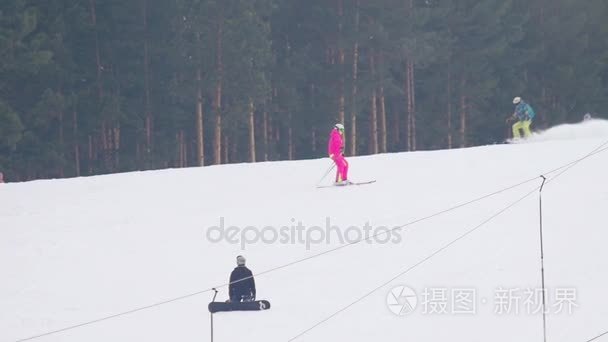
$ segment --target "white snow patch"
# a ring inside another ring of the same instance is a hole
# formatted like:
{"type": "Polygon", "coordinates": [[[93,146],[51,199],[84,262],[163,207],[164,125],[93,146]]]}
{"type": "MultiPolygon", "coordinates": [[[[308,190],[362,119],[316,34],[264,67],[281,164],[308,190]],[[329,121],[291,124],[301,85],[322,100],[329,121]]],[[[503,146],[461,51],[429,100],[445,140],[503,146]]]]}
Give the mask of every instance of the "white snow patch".
{"type": "MultiPolygon", "coordinates": [[[[307,161],[260,163],[131,173],[108,176],[0,185],[0,341],[7,342],[107,316],[225,283],[239,253],[245,255],[253,272],[260,272],[342,245],[335,239],[306,248],[305,243],[253,243],[242,250],[238,244],[208,241],[207,232],[223,218],[226,226],[289,226],[297,223],[324,226],[328,216],[342,233],[350,226],[397,226],[525,180],[580,158],[598,146],[608,130],[606,121],[594,121],[576,125],[563,125],[538,135],[536,144],[498,145],[448,151],[387,154],[349,159],[352,180],[377,179],[377,184],[355,187],[315,189],[315,183],[331,162],[327,158],[307,161]]],[[[524,291],[540,287],[538,200],[536,193],[421,265],[302,337],[297,341],[485,341],[502,342],[542,340],[542,315],[528,312],[523,298],[514,298],[520,312],[496,313],[498,289],[519,290],[513,295],[525,297],[524,291]],[[402,284],[411,287],[419,296],[417,311],[399,318],[386,305],[391,288],[402,284]],[[475,290],[476,310],[471,314],[453,314],[453,289],[475,290]],[[446,290],[435,298],[439,311],[445,301],[447,313],[425,313],[423,292],[434,289],[446,290]]],[[[422,260],[539,185],[540,180],[406,228],[398,243],[358,244],[256,278],[258,297],[273,302],[270,311],[224,313],[215,315],[215,341],[286,341],[422,260]]],[[[608,211],[608,152],[588,158],[546,186],[544,192],[545,266],[550,312],[547,319],[548,339],[553,342],[583,342],[608,328],[608,247],[608,211]],[[556,289],[576,289],[575,308],[571,314],[556,313],[556,289]]],[[[37,341],[81,342],[132,341],[208,341],[210,332],[207,305],[213,294],[205,293],[187,299],[41,338],[37,341]]],[[[228,292],[223,287],[217,300],[225,300],[228,292]]]]}
{"type": "Polygon", "coordinates": [[[608,139],[608,120],[598,119],[591,119],[580,123],[568,124],[564,124],[552,127],[543,131],[535,131],[531,137],[525,140],[525,142],[537,142],[559,140],[602,139],[600,138],[608,139]]]}

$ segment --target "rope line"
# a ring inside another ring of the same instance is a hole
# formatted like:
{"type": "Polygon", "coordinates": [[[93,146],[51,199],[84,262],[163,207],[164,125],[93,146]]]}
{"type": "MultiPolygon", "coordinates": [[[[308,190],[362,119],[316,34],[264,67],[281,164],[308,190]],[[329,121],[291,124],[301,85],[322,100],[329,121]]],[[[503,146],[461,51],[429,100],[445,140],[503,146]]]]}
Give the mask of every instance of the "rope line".
{"type": "Polygon", "coordinates": [[[568,164],[560,169],[564,169],[551,179],[547,181],[547,184],[551,182],[556,178],[560,176],[582,161],[594,155],[605,151],[608,150],[608,147],[603,147],[607,145],[608,145],[608,140],[599,145],[593,150],[589,153],[584,156],[573,162],[568,164]]]}
{"type": "Polygon", "coordinates": [[[586,341],[584,342],[589,342],[594,341],[598,339],[603,336],[608,335],[608,331],[607,331],[603,333],[599,335],[598,335],[593,338],[586,341]]]}
{"type": "Polygon", "coordinates": [[[119,313],[93,320],[74,325],[51,331],[37,335],[17,340],[16,342],[28,341],[31,340],[36,339],[50,335],[70,330],[84,326],[93,324],[108,320],[137,312],[159,306],[191,297],[198,295],[202,293],[210,291],[211,290],[202,290],[204,291],[199,291],[159,302],[145,306],[140,307],[119,313]]]}

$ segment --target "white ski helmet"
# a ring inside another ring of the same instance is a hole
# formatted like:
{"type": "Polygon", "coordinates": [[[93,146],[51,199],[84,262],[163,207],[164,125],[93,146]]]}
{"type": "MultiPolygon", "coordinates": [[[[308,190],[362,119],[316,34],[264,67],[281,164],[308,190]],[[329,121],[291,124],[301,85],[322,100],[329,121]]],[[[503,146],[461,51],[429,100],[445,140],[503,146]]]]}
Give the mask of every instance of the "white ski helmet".
{"type": "Polygon", "coordinates": [[[340,123],[336,123],[334,127],[342,131],[344,131],[344,125],[340,123]]]}
{"type": "Polygon", "coordinates": [[[515,97],[513,100],[513,104],[519,104],[521,101],[521,97],[515,97]]]}
{"type": "Polygon", "coordinates": [[[242,255],[238,255],[236,259],[238,267],[239,266],[244,266],[246,262],[245,256],[244,258],[242,255]]]}

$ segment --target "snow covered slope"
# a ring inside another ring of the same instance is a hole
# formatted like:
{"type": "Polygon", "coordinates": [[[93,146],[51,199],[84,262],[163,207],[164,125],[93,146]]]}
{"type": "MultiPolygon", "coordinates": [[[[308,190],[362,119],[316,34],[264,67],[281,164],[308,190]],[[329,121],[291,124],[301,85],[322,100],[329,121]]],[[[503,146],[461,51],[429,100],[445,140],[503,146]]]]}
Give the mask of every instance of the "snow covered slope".
{"type": "MultiPolygon", "coordinates": [[[[539,175],[586,155],[608,139],[608,123],[599,120],[575,126],[559,127],[535,137],[535,143],[487,146],[447,151],[389,154],[349,158],[352,180],[378,179],[376,184],[354,187],[315,189],[315,183],[329,165],[329,159],[218,166],[0,185],[0,341],[14,341],[138,308],[226,283],[236,255],[244,254],[252,271],[259,273],[338,247],[338,235],[348,234],[351,241],[370,231],[402,225],[526,180],[534,180],[488,198],[408,226],[374,243],[361,242],[257,277],[258,298],[269,299],[273,305],[270,311],[222,313],[215,315],[215,341],[287,341],[387,282],[389,283],[300,337],[296,341],[542,341],[542,316],[537,311],[540,297],[528,295],[540,287],[538,196],[536,192],[395,280],[389,280],[443,248],[540,185],[539,175]],[[399,316],[390,311],[391,290],[402,284],[414,290],[418,303],[415,311],[399,316]],[[217,242],[220,222],[234,235],[217,242]],[[319,242],[329,219],[330,241],[319,242]],[[239,233],[256,242],[241,247],[239,233]]],[[[546,185],[543,193],[546,285],[549,290],[547,328],[549,341],[584,341],[608,329],[608,250],[605,245],[608,238],[608,151],[587,158],[546,185]]],[[[210,333],[208,306],[213,292],[206,292],[166,304],[42,337],[37,341],[208,341],[210,333]]],[[[226,300],[227,288],[221,286],[218,300],[226,300]]]]}

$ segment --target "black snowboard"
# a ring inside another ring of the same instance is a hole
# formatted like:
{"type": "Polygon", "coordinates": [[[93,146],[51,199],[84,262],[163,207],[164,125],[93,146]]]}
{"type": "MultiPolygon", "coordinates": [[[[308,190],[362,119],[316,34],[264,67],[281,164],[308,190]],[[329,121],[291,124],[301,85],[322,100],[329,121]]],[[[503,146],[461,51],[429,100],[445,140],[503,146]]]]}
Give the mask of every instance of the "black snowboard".
{"type": "Polygon", "coordinates": [[[266,310],[270,309],[270,302],[266,300],[257,300],[259,301],[245,302],[237,302],[233,303],[229,302],[213,302],[209,303],[208,308],[211,313],[221,312],[228,311],[253,311],[266,310]]]}

